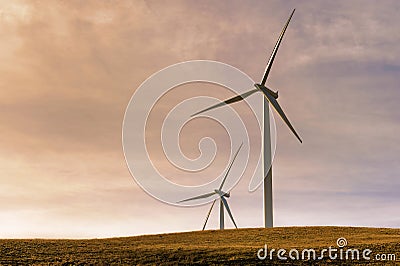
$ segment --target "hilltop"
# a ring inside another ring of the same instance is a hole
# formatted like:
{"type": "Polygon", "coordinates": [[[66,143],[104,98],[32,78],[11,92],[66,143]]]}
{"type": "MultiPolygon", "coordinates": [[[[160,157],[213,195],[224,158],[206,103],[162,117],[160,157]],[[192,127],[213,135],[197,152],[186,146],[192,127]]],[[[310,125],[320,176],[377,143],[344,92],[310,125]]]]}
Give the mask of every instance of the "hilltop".
{"type": "MultiPolygon", "coordinates": [[[[381,263],[375,259],[375,254],[395,254],[398,262],[400,258],[400,229],[372,228],[346,227],[281,227],[269,229],[260,228],[246,229],[213,230],[190,232],[103,239],[75,240],[53,240],[37,239],[15,240],[0,240],[0,264],[44,264],[75,265],[90,264],[99,265],[122,264],[168,264],[172,265],[203,264],[243,265],[270,264],[271,262],[268,258],[264,261],[257,259],[257,251],[268,244],[268,252],[273,248],[277,250],[282,248],[287,250],[286,257],[288,257],[289,250],[295,248],[301,253],[303,249],[312,248],[318,251],[331,246],[337,248],[337,239],[341,237],[346,238],[348,243],[343,249],[358,249],[361,257],[362,250],[367,248],[372,250],[370,262],[377,265],[381,263]]],[[[295,265],[310,264],[310,261],[294,261],[289,258],[285,261],[278,260],[275,250],[273,264],[281,263],[289,265],[295,265]]],[[[366,264],[366,260],[342,260],[336,259],[334,264],[366,264]]],[[[326,264],[332,261],[326,255],[322,261],[318,260],[312,262],[326,264]]],[[[393,261],[387,265],[395,265],[393,261]]],[[[318,257],[320,252],[316,252],[318,257]]]]}

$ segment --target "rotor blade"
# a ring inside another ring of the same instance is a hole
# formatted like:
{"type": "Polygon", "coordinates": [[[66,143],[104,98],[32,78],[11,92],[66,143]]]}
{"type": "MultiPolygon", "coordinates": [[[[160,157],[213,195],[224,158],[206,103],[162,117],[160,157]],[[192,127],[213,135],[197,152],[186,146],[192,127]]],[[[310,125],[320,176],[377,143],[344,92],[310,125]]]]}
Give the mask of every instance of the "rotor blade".
{"type": "Polygon", "coordinates": [[[202,230],[204,231],[208,220],[213,207],[216,201],[217,200],[214,200],[208,213],[206,217],[206,219],[202,230]]]}
{"type": "Polygon", "coordinates": [[[198,199],[205,198],[209,197],[215,194],[216,194],[216,192],[212,192],[210,193],[205,194],[198,196],[194,197],[179,201],[177,203],[185,202],[187,201],[194,200],[198,199]]]}
{"type": "Polygon", "coordinates": [[[219,190],[222,190],[222,188],[230,171],[233,164],[240,150],[243,145],[243,142],[242,142],[234,156],[231,162],[230,163],[230,164],[227,171],[219,188],[219,190]]]}
{"type": "Polygon", "coordinates": [[[295,9],[294,9],[291,14],[284,27],[276,43],[274,48],[267,65],[265,71],[263,78],[261,82],[261,85],[265,85],[267,79],[273,63],[283,37],[291,19],[295,11],[295,9]]]}
{"type": "Polygon", "coordinates": [[[265,97],[272,105],[277,112],[287,125],[300,142],[301,143],[303,142],[291,124],[289,120],[286,116],[284,112],[275,98],[267,91],[262,91],[265,97]]]}
{"type": "Polygon", "coordinates": [[[237,228],[237,226],[235,222],[232,214],[229,207],[227,202],[225,198],[222,196],[221,199],[226,209],[227,210],[230,217],[236,228],[237,228]]]}
{"type": "Polygon", "coordinates": [[[254,89],[233,97],[229,99],[217,104],[200,111],[196,113],[191,115],[191,117],[195,116],[202,113],[219,107],[233,103],[240,101],[246,98],[256,92],[260,90],[257,89],[254,89]]]}

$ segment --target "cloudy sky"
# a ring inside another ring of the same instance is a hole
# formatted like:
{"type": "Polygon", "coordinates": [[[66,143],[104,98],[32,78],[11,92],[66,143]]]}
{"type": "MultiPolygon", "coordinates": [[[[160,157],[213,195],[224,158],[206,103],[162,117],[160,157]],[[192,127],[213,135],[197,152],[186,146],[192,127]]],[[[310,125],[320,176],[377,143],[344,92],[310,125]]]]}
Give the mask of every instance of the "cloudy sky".
{"type": "MultiPolygon", "coordinates": [[[[129,99],[144,80],[157,71],[175,63],[196,59],[216,60],[235,66],[257,81],[261,78],[266,62],[281,29],[293,8],[297,9],[286,34],[268,81],[270,86],[280,92],[280,102],[304,141],[301,145],[275,114],[278,136],[277,149],[274,164],[274,201],[276,226],[307,225],[341,225],[383,227],[400,227],[400,162],[400,108],[400,60],[399,1],[170,1],[168,5],[157,1],[139,1],[39,1],[0,1],[0,140],[0,238],[47,237],[65,237],[76,238],[121,236],[195,230],[200,229],[209,206],[182,208],[165,204],[149,196],[137,185],[126,167],[121,141],[122,122],[129,99]]],[[[262,226],[262,192],[247,193],[248,180],[244,180],[233,189],[230,204],[239,227],[262,226]]],[[[207,125],[203,131],[191,130],[201,135],[211,135],[224,141],[226,135],[216,124],[198,121],[207,125]]],[[[229,157],[223,154],[216,159],[216,168],[207,169],[208,174],[219,173],[229,157]]],[[[197,145],[187,136],[182,149],[189,154],[197,145]]],[[[212,90],[217,97],[225,98],[228,90],[204,88],[205,96],[212,90]]],[[[217,212],[211,216],[209,228],[217,227],[217,212]]],[[[160,154],[153,152],[155,162],[163,163],[160,154]]],[[[183,133],[192,134],[189,123],[183,133]]],[[[157,143],[157,134],[153,134],[151,143],[157,143]]]]}

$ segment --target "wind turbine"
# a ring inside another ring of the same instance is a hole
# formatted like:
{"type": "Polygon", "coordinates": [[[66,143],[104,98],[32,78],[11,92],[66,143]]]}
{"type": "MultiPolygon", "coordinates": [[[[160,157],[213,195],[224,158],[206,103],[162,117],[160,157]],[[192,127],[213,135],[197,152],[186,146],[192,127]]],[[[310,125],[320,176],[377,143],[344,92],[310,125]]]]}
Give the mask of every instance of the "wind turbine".
{"type": "MultiPolygon", "coordinates": [[[[178,203],[210,197],[216,194],[219,195],[220,201],[220,229],[223,230],[224,228],[224,207],[225,207],[232,221],[236,228],[237,228],[237,226],[234,219],[226,199],[224,198],[229,198],[230,196],[230,192],[224,192],[222,189],[228,175],[237,156],[243,144],[243,142],[239,147],[232,160],[230,163],[226,173],[218,189],[216,189],[212,192],[208,193],[198,196],[179,201],[176,203],[178,203]]],[[[206,226],[208,219],[217,199],[215,199],[212,204],[206,217],[206,219],[202,230],[204,230],[206,226]]]]}
{"type": "Polygon", "coordinates": [[[253,89],[244,93],[231,98],[193,114],[192,117],[207,111],[243,100],[256,92],[262,92],[264,97],[263,110],[263,132],[263,165],[264,183],[263,181],[264,189],[263,193],[264,199],[264,224],[266,228],[273,227],[273,214],[272,191],[272,167],[271,163],[272,157],[271,152],[271,148],[269,112],[269,102],[287,125],[292,132],[302,144],[302,141],[282,109],[277,100],[278,96],[278,91],[275,92],[266,86],[266,82],[278,50],[286,30],[295,11],[294,9],[281,32],[270,57],[267,65],[265,69],[264,75],[260,84],[254,84],[255,89],[253,89]]]}

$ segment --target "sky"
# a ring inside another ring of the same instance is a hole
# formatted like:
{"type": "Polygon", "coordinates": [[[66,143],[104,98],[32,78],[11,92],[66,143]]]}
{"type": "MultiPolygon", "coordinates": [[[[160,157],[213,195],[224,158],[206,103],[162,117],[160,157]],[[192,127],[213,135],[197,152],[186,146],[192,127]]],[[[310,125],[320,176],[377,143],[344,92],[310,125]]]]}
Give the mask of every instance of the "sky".
{"type": "MultiPolygon", "coordinates": [[[[0,1],[0,95],[0,238],[90,238],[135,235],[200,230],[209,206],[177,207],[156,200],[141,189],[131,176],[125,162],[121,138],[123,117],[130,98],[143,81],[156,72],[172,64],[197,59],[215,60],[229,64],[241,70],[257,81],[261,79],[269,55],[282,28],[292,9],[297,8],[270,73],[268,84],[279,92],[279,101],[304,141],[301,145],[276,114],[277,148],[274,161],[274,226],[341,225],[345,226],[400,227],[399,159],[400,149],[400,88],[400,34],[398,30],[400,3],[396,1],[172,1],[167,5],[157,1],[139,1],[0,1]]],[[[262,191],[248,192],[248,180],[245,176],[234,188],[229,203],[239,227],[262,227],[262,191]]],[[[225,148],[228,135],[217,124],[199,119],[197,126],[189,123],[182,133],[182,151],[192,157],[198,154],[196,139],[210,135],[225,148]]],[[[177,170],[167,166],[158,146],[160,117],[153,112],[154,125],[149,140],[155,163],[169,175],[177,170]]],[[[206,175],[222,172],[230,157],[223,148],[206,175]]],[[[203,85],[201,92],[225,99],[229,90],[203,85]]],[[[207,228],[217,228],[218,216],[214,209],[207,228]]],[[[171,93],[161,103],[172,105],[179,97],[171,93]]],[[[239,103],[236,108],[245,112],[246,103],[239,103]]],[[[190,182],[183,177],[177,181],[190,182]]],[[[227,228],[234,226],[227,220],[227,228]]]]}

